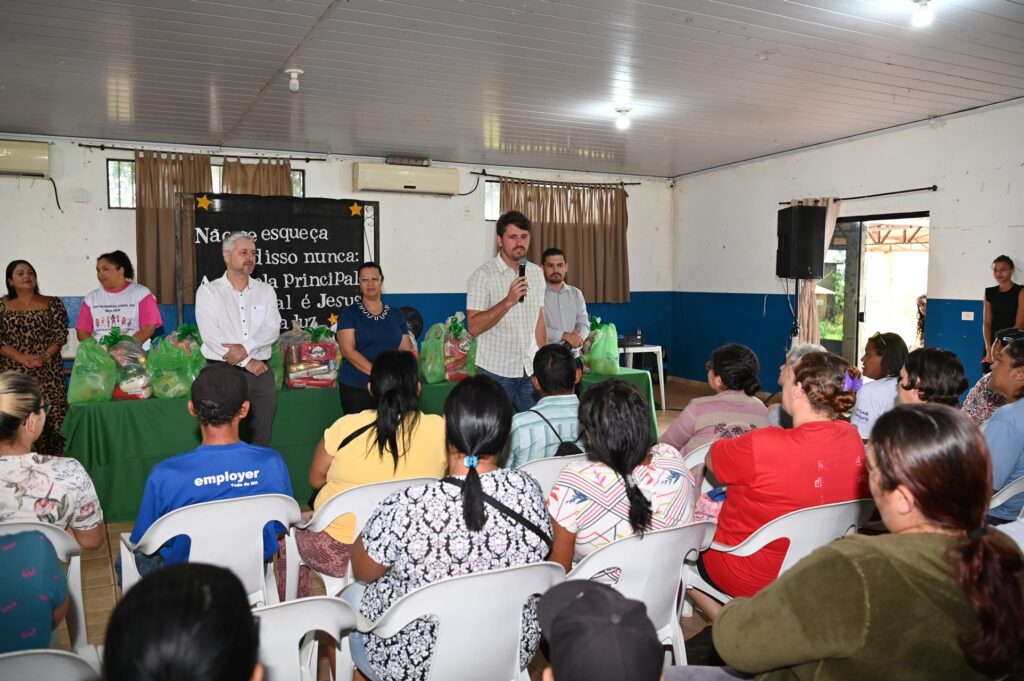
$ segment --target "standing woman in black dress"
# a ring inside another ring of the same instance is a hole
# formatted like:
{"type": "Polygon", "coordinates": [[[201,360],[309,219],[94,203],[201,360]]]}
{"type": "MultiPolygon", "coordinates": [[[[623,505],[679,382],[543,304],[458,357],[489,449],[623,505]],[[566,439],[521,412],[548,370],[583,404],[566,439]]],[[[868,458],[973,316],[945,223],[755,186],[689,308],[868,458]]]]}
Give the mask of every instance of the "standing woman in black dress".
{"type": "Polygon", "coordinates": [[[994,331],[1007,328],[1024,328],[1024,285],[1015,283],[1012,278],[1015,268],[1012,259],[1005,255],[1000,255],[992,262],[992,269],[997,285],[985,289],[984,316],[983,329],[985,345],[983,364],[984,373],[988,373],[992,362],[991,349],[994,331]]]}

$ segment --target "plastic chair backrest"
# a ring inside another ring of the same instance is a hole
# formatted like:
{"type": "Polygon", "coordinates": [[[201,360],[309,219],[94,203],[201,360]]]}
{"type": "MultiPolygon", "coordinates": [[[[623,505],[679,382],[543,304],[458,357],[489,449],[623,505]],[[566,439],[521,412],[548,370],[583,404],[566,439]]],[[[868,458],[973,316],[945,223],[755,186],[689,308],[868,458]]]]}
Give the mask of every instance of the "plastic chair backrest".
{"type": "Polygon", "coordinates": [[[339,517],[349,514],[355,514],[355,537],[361,532],[366,522],[379,503],[393,493],[417,485],[435,483],[438,479],[425,477],[417,477],[372,483],[358,486],[335,495],[319,508],[305,526],[299,525],[304,529],[316,532],[322,532],[339,517]]]}
{"type": "Polygon", "coordinates": [[[259,657],[265,669],[265,678],[275,681],[300,681],[303,677],[303,663],[300,653],[300,643],[307,634],[314,631],[324,631],[336,641],[343,639],[343,633],[355,629],[358,615],[349,604],[330,596],[317,596],[257,608],[252,612],[260,621],[260,642],[259,657]]]}
{"type": "Polygon", "coordinates": [[[384,638],[390,638],[415,619],[431,615],[438,619],[437,636],[431,659],[428,681],[465,678],[472,678],[477,681],[507,681],[520,678],[519,645],[522,633],[522,611],[530,596],[543,593],[564,579],[564,569],[556,563],[543,562],[445,579],[414,590],[395,602],[374,626],[373,633],[384,638]],[[467,654],[467,642],[480,640],[481,632],[486,632],[487,652],[482,655],[467,654]]]}
{"type": "Polygon", "coordinates": [[[71,681],[100,681],[100,674],[83,659],[74,654],[64,651],[43,649],[0,654],[0,678],[11,681],[29,679],[71,681]]]}
{"type": "MultiPolygon", "coordinates": [[[[282,522],[286,529],[301,519],[299,504],[292,497],[278,494],[269,494],[208,502],[183,507],[161,517],[151,525],[135,547],[150,556],[170,539],[182,535],[190,537],[190,562],[201,562],[228,568],[239,577],[248,594],[263,593],[266,586],[266,567],[264,563],[263,527],[270,521],[282,522]]],[[[272,602],[276,594],[264,593],[263,602],[272,602]]],[[[125,589],[131,586],[126,580],[125,589]]]]}
{"type": "Polygon", "coordinates": [[[784,538],[789,540],[789,547],[780,570],[780,575],[818,548],[855,531],[866,522],[876,507],[872,499],[861,499],[801,509],[779,517],[764,525],[730,552],[738,557],[751,555],[773,541],[784,538]]]}
{"type": "Polygon", "coordinates": [[[993,509],[1004,504],[1011,499],[1019,494],[1024,493],[1024,476],[1009,483],[995,493],[991,499],[989,508],[993,509]]]}
{"type": "Polygon", "coordinates": [[[627,597],[644,602],[647,609],[647,615],[659,630],[669,625],[677,613],[676,599],[683,576],[684,560],[687,556],[694,557],[711,542],[716,526],[713,522],[705,521],[673,528],[646,532],[642,537],[635,535],[618,540],[599,549],[579,562],[567,576],[566,580],[589,580],[603,571],[617,568],[621,573],[613,587],[627,597]]]}
{"type": "MultiPolygon", "coordinates": [[[[12,534],[29,531],[39,531],[48,539],[53,546],[58,559],[67,564],[67,580],[69,596],[69,609],[66,619],[72,650],[77,650],[87,645],[87,632],[84,611],[84,603],[81,572],[81,549],[74,538],[64,530],[50,523],[27,521],[17,521],[13,522],[0,522],[0,535],[12,534]]],[[[55,630],[52,644],[55,648],[59,640],[59,634],[55,630]]]]}
{"type": "Polygon", "coordinates": [[[697,465],[704,463],[713,443],[714,442],[707,443],[689,452],[684,458],[684,465],[688,468],[692,468],[697,465]]]}
{"type": "Polygon", "coordinates": [[[545,498],[550,494],[552,488],[562,471],[569,463],[586,460],[586,453],[572,456],[550,457],[530,461],[521,465],[516,469],[532,475],[539,483],[545,498]]]}

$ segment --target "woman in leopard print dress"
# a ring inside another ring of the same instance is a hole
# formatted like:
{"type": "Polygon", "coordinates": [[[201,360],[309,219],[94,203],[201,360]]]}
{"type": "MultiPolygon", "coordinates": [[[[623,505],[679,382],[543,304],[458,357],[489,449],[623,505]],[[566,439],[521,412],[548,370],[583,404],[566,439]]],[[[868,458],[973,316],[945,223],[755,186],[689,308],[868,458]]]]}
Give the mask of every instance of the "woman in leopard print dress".
{"type": "Polygon", "coordinates": [[[60,428],[68,408],[66,387],[60,350],[67,338],[67,313],[59,298],[44,296],[39,293],[35,270],[26,260],[14,260],[6,267],[7,296],[0,299],[0,372],[12,370],[26,373],[37,380],[50,407],[43,433],[36,443],[36,451],[41,454],[57,456],[64,453],[64,440],[60,433],[60,428]]]}

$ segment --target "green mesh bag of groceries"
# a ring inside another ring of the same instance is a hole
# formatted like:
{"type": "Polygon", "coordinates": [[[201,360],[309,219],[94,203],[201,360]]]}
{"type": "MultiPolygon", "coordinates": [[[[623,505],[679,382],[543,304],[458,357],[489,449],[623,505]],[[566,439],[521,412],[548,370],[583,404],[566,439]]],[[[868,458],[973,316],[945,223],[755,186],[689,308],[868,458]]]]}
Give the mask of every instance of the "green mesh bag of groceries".
{"type": "Polygon", "coordinates": [[[72,371],[68,393],[69,403],[103,402],[110,401],[118,375],[117,366],[104,347],[99,345],[92,337],[80,342],[72,371]]]}
{"type": "Polygon", "coordinates": [[[589,365],[592,372],[604,375],[617,375],[619,371],[618,337],[616,326],[612,323],[607,323],[599,326],[592,335],[594,339],[591,348],[589,359],[589,365]]]}
{"type": "Polygon", "coordinates": [[[444,382],[446,374],[444,354],[445,324],[437,323],[430,327],[422,344],[419,358],[421,374],[424,382],[428,384],[434,384],[444,382]]]}

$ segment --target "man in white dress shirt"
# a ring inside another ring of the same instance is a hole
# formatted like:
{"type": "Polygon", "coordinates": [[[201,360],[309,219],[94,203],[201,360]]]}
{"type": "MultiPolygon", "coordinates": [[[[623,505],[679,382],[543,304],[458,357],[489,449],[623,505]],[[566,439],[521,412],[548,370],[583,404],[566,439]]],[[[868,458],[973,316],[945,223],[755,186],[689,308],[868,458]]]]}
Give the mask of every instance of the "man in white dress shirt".
{"type": "Polygon", "coordinates": [[[195,306],[197,323],[203,342],[201,351],[209,362],[225,362],[243,371],[248,384],[249,413],[248,420],[251,444],[270,447],[272,428],[277,406],[277,398],[273,373],[268,364],[273,344],[279,338],[281,322],[276,293],[270,285],[251,276],[256,262],[256,247],[251,237],[243,232],[234,232],[223,241],[222,248],[227,271],[223,276],[200,286],[196,294],[195,306]]]}
{"type": "Polygon", "coordinates": [[[467,330],[478,339],[476,362],[479,372],[499,382],[519,411],[529,410],[538,399],[531,381],[534,354],[545,342],[547,333],[544,318],[544,277],[540,267],[532,263],[525,263],[525,276],[519,274],[519,261],[524,258],[529,245],[531,222],[523,213],[509,211],[497,220],[497,255],[475,271],[469,279],[467,297],[467,330]]]}

